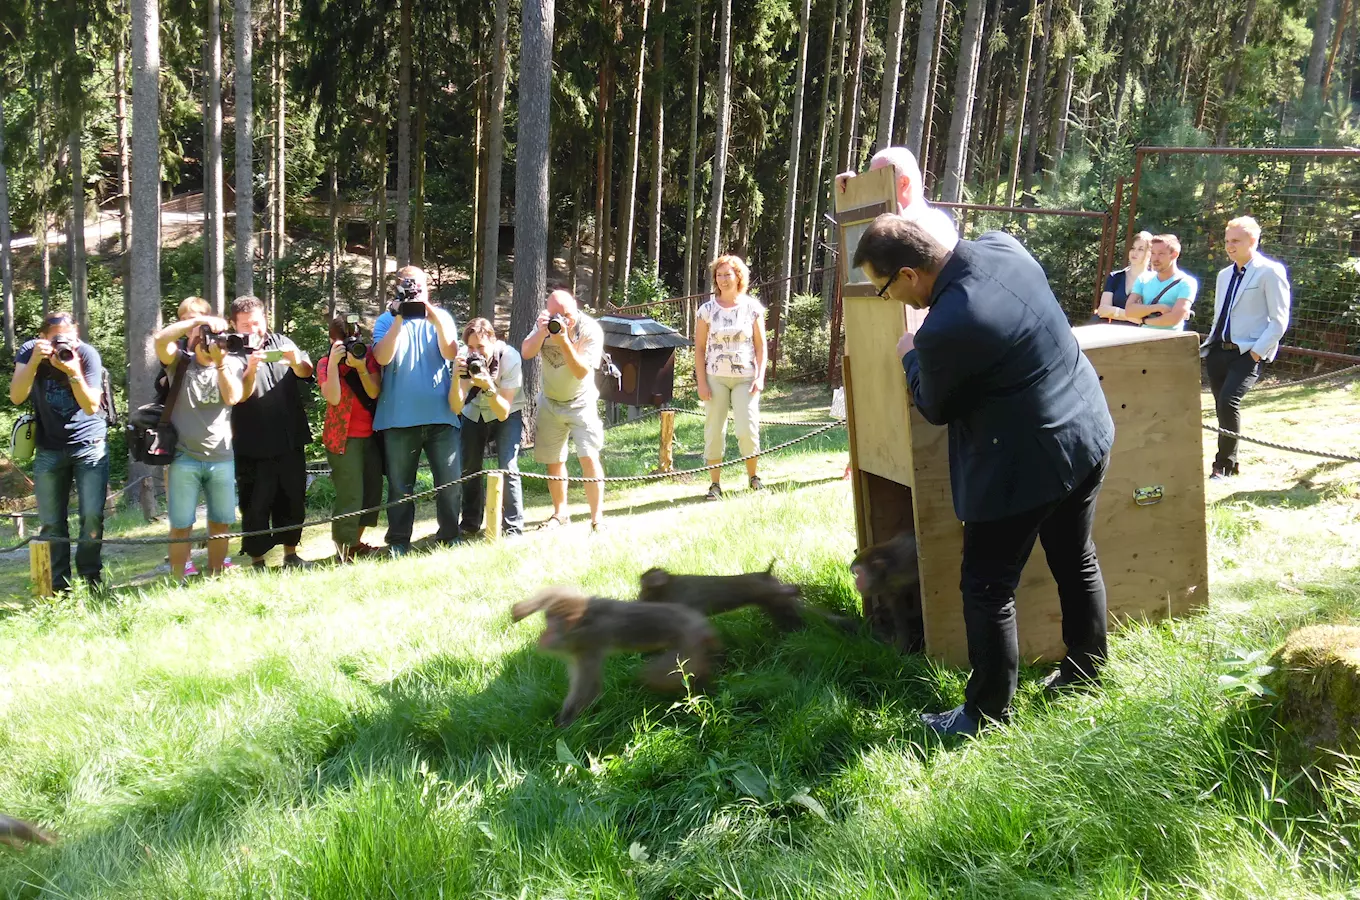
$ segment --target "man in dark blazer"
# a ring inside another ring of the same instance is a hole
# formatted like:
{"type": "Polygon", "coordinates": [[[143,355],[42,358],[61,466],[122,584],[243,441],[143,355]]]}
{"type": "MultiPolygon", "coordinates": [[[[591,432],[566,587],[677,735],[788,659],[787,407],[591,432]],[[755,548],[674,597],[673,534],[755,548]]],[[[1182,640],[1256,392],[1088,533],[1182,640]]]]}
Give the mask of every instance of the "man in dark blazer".
{"type": "Polygon", "coordinates": [[[1018,655],[1014,592],[1037,537],[1058,587],[1067,653],[1060,667],[1043,680],[1049,692],[1095,681],[1106,654],[1106,595],[1092,534],[1096,503],[1114,441],[1114,427],[1097,374],[1082,352],[1040,266],[1011,235],[994,231],[947,251],[918,224],[888,213],[875,219],[859,242],[853,260],[885,298],[930,311],[915,335],[905,334],[898,347],[914,404],[929,423],[948,426],[952,498],[956,514],[964,524],[961,589],[972,672],[962,707],[921,718],[939,733],[973,734],[984,719],[1005,720],[1017,687],[1018,655]]]}
{"type": "MultiPolygon", "coordinates": [[[[1259,253],[1258,246],[1261,230],[1255,219],[1245,216],[1228,221],[1225,230],[1225,250],[1233,264],[1218,272],[1215,291],[1213,329],[1201,348],[1216,406],[1216,417],[1220,428],[1240,434],[1240,404],[1244,395],[1259,379],[1263,363],[1274,359],[1289,323],[1291,291],[1284,265],[1259,253]]],[[[1221,479],[1238,474],[1237,450],[1238,438],[1220,434],[1216,457],[1211,470],[1211,479],[1221,479]]]]}

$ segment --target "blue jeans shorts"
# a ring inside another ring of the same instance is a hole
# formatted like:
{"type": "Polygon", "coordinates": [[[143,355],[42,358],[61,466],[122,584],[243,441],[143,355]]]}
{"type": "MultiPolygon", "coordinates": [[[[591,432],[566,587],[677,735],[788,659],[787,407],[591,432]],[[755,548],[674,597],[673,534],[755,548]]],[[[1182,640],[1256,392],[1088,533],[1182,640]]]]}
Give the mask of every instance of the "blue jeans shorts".
{"type": "Polygon", "coordinates": [[[211,524],[234,525],[236,514],[236,484],[234,459],[212,462],[200,460],[179,451],[168,469],[168,512],[171,529],[180,530],[193,528],[200,492],[206,497],[207,517],[211,524]]]}

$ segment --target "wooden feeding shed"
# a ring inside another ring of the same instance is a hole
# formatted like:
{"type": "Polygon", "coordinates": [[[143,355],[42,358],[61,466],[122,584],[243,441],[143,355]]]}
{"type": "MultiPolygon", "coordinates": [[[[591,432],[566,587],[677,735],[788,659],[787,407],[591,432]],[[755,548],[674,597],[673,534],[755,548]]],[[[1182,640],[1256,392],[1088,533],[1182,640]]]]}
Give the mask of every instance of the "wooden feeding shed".
{"type": "Polygon", "coordinates": [[[677,347],[691,346],[692,342],[673,329],[649,317],[621,315],[604,315],[598,320],[603,329],[605,348],[621,374],[618,380],[597,371],[597,382],[602,398],[607,402],[635,407],[664,405],[672,399],[674,386],[675,351],[677,347]]]}
{"type": "MultiPolygon", "coordinates": [[[[1117,430],[1110,466],[1099,498],[1094,537],[1105,581],[1110,620],[1179,616],[1206,602],[1208,573],[1200,403],[1200,363],[1197,334],[1099,324],[1073,328],[1073,333],[1098,373],[1117,430]]],[[[859,237],[878,214],[897,211],[891,167],[857,175],[835,199],[841,249],[839,268],[845,336],[844,373],[858,545],[862,548],[910,530],[917,538],[925,653],[952,665],[967,666],[968,656],[959,584],[963,528],[952,508],[946,427],[929,425],[912,405],[895,344],[908,327],[916,329],[928,314],[879,297],[862,273],[849,267],[859,237]]],[[[1064,653],[1058,595],[1040,544],[1036,543],[1017,590],[1017,620],[1022,661],[1057,661],[1064,653]]],[[[885,613],[866,602],[865,616],[878,623],[885,613]]]]}

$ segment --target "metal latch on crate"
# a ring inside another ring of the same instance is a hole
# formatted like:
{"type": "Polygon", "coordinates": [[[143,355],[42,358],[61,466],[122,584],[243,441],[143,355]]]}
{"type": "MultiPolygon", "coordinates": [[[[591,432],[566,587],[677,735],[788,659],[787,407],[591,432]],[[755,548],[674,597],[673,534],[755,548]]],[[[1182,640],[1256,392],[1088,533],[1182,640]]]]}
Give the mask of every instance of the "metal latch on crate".
{"type": "Polygon", "coordinates": [[[1164,495],[1164,485],[1154,485],[1145,487],[1136,488],[1134,497],[1136,505],[1143,506],[1147,506],[1155,504],[1161,501],[1164,495]]]}

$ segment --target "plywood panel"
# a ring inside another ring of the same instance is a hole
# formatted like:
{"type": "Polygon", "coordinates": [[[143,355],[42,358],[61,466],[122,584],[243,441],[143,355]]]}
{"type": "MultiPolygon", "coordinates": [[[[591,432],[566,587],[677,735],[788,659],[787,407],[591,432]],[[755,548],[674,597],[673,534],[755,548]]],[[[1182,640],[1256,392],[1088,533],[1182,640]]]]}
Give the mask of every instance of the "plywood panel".
{"type": "Polygon", "coordinates": [[[856,429],[856,464],[859,469],[908,486],[912,485],[911,441],[908,419],[910,404],[904,372],[896,352],[896,344],[905,331],[904,306],[876,299],[845,298],[844,303],[846,350],[855,387],[856,429]]]}
{"type": "MultiPolygon", "coordinates": [[[[1094,535],[1104,577],[1111,621],[1145,617],[1151,619],[1184,614],[1206,602],[1208,569],[1200,427],[1198,338],[1192,333],[1161,332],[1110,325],[1096,325],[1073,329],[1099,375],[1117,430],[1110,466],[1098,503],[1094,535]],[[1164,498],[1148,506],[1135,503],[1136,489],[1161,485],[1164,498]]],[[[967,666],[967,652],[958,582],[963,527],[954,516],[949,497],[946,429],[927,425],[913,409],[915,499],[927,652],[952,665],[967,666]]],[[[1040,546],[1036,546],[1017,591],[1017,619],[1022,660],[1060,660],[1064,649],[1057,592],[1040,546]]]]}

